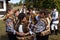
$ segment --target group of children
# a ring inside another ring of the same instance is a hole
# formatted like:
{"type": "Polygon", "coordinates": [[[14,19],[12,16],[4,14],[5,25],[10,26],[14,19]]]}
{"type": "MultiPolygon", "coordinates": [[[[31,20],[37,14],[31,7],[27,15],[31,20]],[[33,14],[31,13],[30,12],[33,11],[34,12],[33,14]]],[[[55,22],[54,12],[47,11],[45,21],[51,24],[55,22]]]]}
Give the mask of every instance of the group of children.
{"type": "MultiPolygon", "coordinates": [[[[41,10],[37,12],[33,12],[33,9],[29,9],[28,12],[24,13],[24,11],[23,11],[20,13],[20,11],[19,10],[12,10],[12,9],[10,9],[7,11],[7,14],[4,17],[3,19],[4,19],[6,26],[6,30],[9,40],[48,40],[49,34],[54,31],[54,27],[52,27],[56,25],[55,29],[56,28],[56,33],[58,28],[57,28],[57,25],[58,23],[56,24],[56,22],[53,21],[58,21],[58,19],[57,19],[58,17],[55,18],[52,18],[55,17],[56,13],[55,14],[52,12],[52,17],[49,11],[45,9],[44,10],[41,10]],[[53,30],[50,32],[51,29],[53,30]]],[[[55,12],[57,12],[55,11],[55,12]]],[[[55,10],[56,10],[56,9],[55,10]]],[[[57,14],[58,15],[58,14],[57,14]]],[[[57,33],[56,34],[57,34],[57,33]]]]}

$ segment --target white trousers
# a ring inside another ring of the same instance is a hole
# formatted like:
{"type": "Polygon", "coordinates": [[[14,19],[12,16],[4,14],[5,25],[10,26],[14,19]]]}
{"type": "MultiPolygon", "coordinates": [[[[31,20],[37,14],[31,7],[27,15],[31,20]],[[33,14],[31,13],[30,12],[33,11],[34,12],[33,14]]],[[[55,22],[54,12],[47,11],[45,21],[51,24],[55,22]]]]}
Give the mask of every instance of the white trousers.
{"type": "Polygon", "coordinates": [[[58,25],[56,24],[52,24],[51,26],[51,30],[57,30],[58,29],[58,25]]]}

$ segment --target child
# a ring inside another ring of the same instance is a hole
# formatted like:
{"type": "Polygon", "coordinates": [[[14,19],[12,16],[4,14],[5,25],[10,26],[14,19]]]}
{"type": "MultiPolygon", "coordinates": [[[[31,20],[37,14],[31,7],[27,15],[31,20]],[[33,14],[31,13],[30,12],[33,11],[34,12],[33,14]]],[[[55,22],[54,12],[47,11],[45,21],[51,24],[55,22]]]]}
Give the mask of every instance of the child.
{"type": "Polygon", "coordinates": [[[6,30],[9,40],[16,40],[14,35],[15,33],[13,32],[16,32],[14,29],[13,18],[14,20],[13,11],[14,10],[10,9],[7,11],[7,13],[4,19],[6,26],[6,30]]]}
{"type": "Polygon", "coordinates": [[[17,33],[18,31],[17,35],[17,39],[19,40],[23,39],[24,40],[33,40],[32,37],[29,32],[29,26],[28,25],[29,23],[27,19],[25,14],[24,13],[20,13],[18,19],[19,17],[19,21],[18,25],[19,25],[17,29],[17,33]],[[30,37],[29,38],[29,36],[30,36],[30,37]]]}
{"type": "Polygon", "coordinates": [[[39,40],[48,40],[48,35],[50,31],[50,25],[49,27],[48,24],[48,22],[46,18],[46,14],[45,10],[42,10],[40,13],[40,19],[35,25],[36,29],[35,34],[36,32],[36,39],[39,40]],[[47,25],[48,27],[47,29],[47,25]]]}
{"type": "Polygon", "coordinates": [[[58,32],[58,25],[59,21],[58,16],[58,12],[56,8],[53,8],[51,16],[52,17],[51,26],[51,31],[52,35],[55,31],[56,36],[58,32]]]}

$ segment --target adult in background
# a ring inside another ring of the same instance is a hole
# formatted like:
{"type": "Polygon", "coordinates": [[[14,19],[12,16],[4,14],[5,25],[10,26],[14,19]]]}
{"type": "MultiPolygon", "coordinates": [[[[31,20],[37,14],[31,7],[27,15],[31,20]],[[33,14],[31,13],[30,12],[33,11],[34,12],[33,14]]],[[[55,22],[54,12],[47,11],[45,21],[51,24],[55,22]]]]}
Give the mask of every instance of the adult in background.
{"type": "Polygon", "coordinates": [[[52,34],[55,30],[55,34],[57,35],[58,29],[58,22],[59,24],[58,16],[58,12],[56,8],[53,8],[52,12],[51,13],[52,20],[51,23],[51,32],[52,34]]]}

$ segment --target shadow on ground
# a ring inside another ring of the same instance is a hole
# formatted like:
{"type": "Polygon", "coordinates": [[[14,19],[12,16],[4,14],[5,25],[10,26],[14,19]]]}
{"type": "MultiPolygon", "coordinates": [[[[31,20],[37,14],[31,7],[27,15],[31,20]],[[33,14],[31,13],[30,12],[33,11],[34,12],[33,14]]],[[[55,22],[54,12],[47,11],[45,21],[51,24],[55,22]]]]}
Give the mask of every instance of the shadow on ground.
{"type": "Polygon", "coordinates": [[[0,40],[8,40],[8,39],[7,35],[2,35],[0,38],[0,40]]]}

